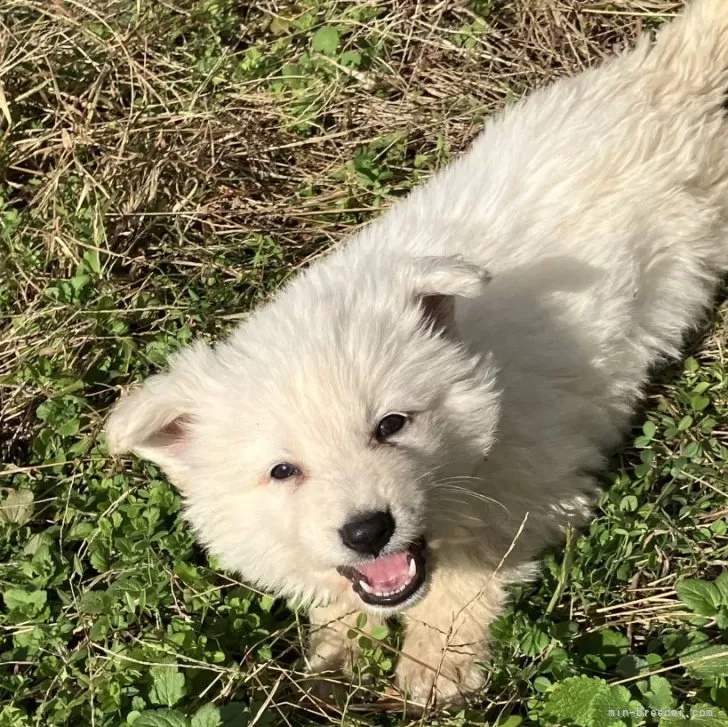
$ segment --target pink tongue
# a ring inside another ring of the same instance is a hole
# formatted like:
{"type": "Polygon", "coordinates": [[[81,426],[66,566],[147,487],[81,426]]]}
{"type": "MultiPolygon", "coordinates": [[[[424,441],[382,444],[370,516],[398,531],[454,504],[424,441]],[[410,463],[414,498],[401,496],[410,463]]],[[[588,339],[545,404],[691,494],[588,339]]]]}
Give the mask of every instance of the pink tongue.
{"type": "Polygon", "coordinates": [[[408,557],[406,550],[378,558],[373,561],[357,565],[356,569],[365,577],[371,587],[378,591],[390,591],[401,587],[410,581],[408,557]]]}

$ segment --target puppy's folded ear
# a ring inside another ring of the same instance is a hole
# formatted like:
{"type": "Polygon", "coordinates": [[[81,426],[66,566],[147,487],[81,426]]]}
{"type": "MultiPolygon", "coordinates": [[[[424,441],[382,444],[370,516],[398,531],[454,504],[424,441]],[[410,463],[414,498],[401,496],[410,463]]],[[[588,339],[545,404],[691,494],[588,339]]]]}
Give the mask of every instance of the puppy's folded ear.
{"type": "Polygon", "coordinates": [[[120,454],[131,452],[160,466],[176,484],[181,484],[186,470],[186,454],[190,439],[194,413],[194,401],[206,372],[205,368],[214,358],[210,349],[203,344],[198,344],[177,355],[170,363],[169,371],[149,378],[142,385],[121,398],[114,407],[105,427],[105,433],[110,454],[120,454]]]}
{"type": "Polygon", "coordinates": [[[455,297],[475,298],[482,294],[491,277],[490,273],[483,268],[468,262],[458,256],[445,256],[441,257],[417,257],[414,269],[414,287],[416,299],[422,310],[427,323],[436,331],[452,332],[454,328],[455,297]]]}

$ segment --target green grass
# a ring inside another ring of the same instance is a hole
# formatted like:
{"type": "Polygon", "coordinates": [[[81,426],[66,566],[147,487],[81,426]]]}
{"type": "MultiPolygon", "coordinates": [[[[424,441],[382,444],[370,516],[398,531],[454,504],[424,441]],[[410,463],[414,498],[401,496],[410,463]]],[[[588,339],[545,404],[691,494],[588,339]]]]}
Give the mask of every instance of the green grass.
{"type": "MultiPolygon", "coordinates": [[[[220,572],[195,545],[181,519],[178,495],[152,465],[110,459],[100,436],[105,413],[121,389],[155,371],[171,352],[198,336],[218,337],[291,274],[464,149],[490,112],[557,76],[572,73],[644,28],[657,26],[678,4],[664,0],[626,0],[620,3],[530,2],[411,3],[316,0],[243,4],[229,0],[84,0],[0,0],[0,477],[0,727],[35,725],[174,727],[329,724],[396,725],[403,719],[384,695],[396,645],[366,642],[363,668],[375,681],[355,691],[343,714],[307,698],[300,689],[305,618],[220,572]]],[[[728,557],[728,374],[725,305],[681,362],[658,374],[629,442],[612,459],[597,517],[587,531],[546,555],[542,580],[513,590],[512,606],[493,627],[494,654],[483,704],[438,724],[628,725],[728,725],[728,583],[723,575],[728,557]],[[699,708],[713,710],[713,718],[609,717],[608,710],[699,708]]]]}

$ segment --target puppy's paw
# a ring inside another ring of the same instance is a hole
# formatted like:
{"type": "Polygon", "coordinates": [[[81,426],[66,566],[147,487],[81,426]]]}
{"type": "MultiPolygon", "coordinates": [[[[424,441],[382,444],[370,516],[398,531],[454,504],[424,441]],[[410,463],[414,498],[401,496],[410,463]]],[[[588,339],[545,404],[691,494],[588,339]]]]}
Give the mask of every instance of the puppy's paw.
{"type": "Polygon", "coordinates": [[[300,683],[304,691],[317,701],[322,701],[331,705],[342,706],[345,702],[350,689],[351,674],[345,674],[340,671],[321,671],[323,672],[308,673],[300,683]]]}
{"type": "Polygon", "coordinates": [[[313,631],[308,657],[308,667],[301,685],[306,692],[319,700],[341,706],[345,701],[354,679],[354,672],[359,650],[356,642],[347,638],[340,630],[324,627],[313,631]]]}
{"type": "Polygon", "coordinates": [[[408,705],[409,712],[421,713],[428,709],[451,710],[459,708],[473,695],[480,691],[484,684],[484,677],[474,655],[448,652],[443,656],[441,652],[433,650],[430,654],[411,654],[414,659],[404,655],[400,657],[396,673],[396,683],[408,705]]]}
{"type": "Polygon", "coordinates": [[[351,669],[343,669],[315,672],[308,671],[298,684],[310,697],[318,702],[342,709],[353,699],[370,698],[372,693],[373,679],[371,675],[360,670],[358,665],[351,669]]]}
{"type": "MultiPolygon", "coordinates": [[[[301,685],[308,694],[325,702],[343,706],[353,693],[368,682],[368,677],[360,672],[357,663],[362,652],[357,639],[349,637],[353,628],[358,633],[359,612],[348,608],[346,604],[334,604],[326,607],[314,608],[311,613],[311,624],[306,675],[301,685]]],[[[382,622],[377,619],[370,619],[367,624],[367,629],[382,622]]]]}

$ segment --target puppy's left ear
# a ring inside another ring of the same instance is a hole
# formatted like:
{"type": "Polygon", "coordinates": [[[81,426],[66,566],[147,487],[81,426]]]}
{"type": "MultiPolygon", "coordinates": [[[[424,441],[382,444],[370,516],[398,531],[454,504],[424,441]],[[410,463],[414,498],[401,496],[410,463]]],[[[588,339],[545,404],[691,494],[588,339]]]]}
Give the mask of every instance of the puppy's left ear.
{"type": "Polygon", "coordinates": [[[182,486],[185,480],[195,407],[195,398],[199,393],[214,356],[210,349],[202,343],[185,350],[171,361],[168,371],[150,377],[139,387],[120,399],[114,407],[105,427],[106,440],[111,454],[122,454],[131,452],[160,466],[175,485],[182,486]]]}
{"type": "Polygon", "coordinates": [[[458,256],[444,256],[442,257],[417,257],[414,274],[414,286],[415,296],[427,322],[436,331],[452,332],[454,328],[455,297],[476,298],[481,295],[492,277],[488,271],[481,267],[468,262],[458,256]]]}

